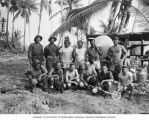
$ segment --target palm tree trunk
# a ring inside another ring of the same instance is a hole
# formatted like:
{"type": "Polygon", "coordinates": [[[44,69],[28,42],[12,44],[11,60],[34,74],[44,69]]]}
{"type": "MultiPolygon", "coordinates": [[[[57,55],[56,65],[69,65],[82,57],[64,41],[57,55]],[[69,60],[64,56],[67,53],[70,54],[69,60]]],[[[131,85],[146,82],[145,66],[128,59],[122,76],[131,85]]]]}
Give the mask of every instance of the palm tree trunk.
{"type": "Polygon", "coordinates": [[[29,43],[31,43],[30,36],[30,20],[29,23],[29,43]]]}
{"type": "Polygon", "coordinates": [[[125,27],[126,21],[129,16],[128,15],[128,9],[129,9],[131,5],[131,1],[133,0],[127,0],[129,1],[123,0],[124,3],[123,4],[122,16],[120,26],[118,32],[120,33],[124,32],[122,31],[125,27]]]}
{"type": "Polygon", "coordinates": [[[14,13],[13,11],[13,15],[12,26],[12,43],[15,50],[14,36],[14,13]]]}
{"type": "Polygon", "coordinates": [[[23,51],[27,50],[25,48],[25,40],[26,36],[25,38],[26,34],[26,17],[25,15],[24,22],[24,34],[23,47],[23,51]]]}
{"type": "Polygon", "coordinates": [[[120,24],[119,31],[117,32],[122,33],[126,22],[125,22],[127,18],[127,11],[123,11],[122,14],[121,23],[120,24]]]}
{"type": "Polygon", "coordinates": [[[11,49],[9,42],[9,32],[8,28],[9,24],[9,12],[10,10],[8,5],[7,15],[7,19],[6,30],[6,43],[8,48],[11,49]]]}
{"type": "Polygon", "coordinates": [[[40,4],[40,10],[39,21],[38,32],[38,36],[40,34],[40,30],[41,22],[42,10],[42,6],[40,4]]]}

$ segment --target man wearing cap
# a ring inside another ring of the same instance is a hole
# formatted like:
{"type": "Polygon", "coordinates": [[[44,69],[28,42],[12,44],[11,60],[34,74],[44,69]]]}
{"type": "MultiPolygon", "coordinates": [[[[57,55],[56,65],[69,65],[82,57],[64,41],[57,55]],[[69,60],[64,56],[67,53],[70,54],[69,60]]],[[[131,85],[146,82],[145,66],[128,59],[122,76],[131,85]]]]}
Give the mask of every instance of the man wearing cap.
{"type": "Polygon", "coordinates": [[[44,49],[44,56],[46,59],[46,67],[48,71],[52,71],[51,70],[53,67],[55,63],[59,61],[59,51],[58,47],[53,43],[57,40],[56,39],[55,37],[51,37],[50,39],[49,37],[49,43],[50,41],[49,45],[47,45],[44,49]]]}
{"type": "Polygon", "coordinates": [[[133,76],[128,70],[128,66],[122,66],[122,72],[118,75],[119,79],[119,83],[118,87],[119,91],[122,91],[122,95],[127,91],[129,94],[129,99],[131,99],[131,97],[134,87],[133,80],[133,76]]]}
{"type": "Polygon", "coordinates": [[[123,62],[127,56],[127,50],[123,47],[125,46],[119,45],[119,39],[120,38],[116,37],[113,39],[114,45],[114,47],[113,45],[110,49],[109,47],[108,54],[108,59],[109,57],[111,61],[110,70],[113,71],[115,80],[118,80],[118,74],[120,73],[123,62]]]}
{"type": "Polygon", "coordinates": [[[64,69],[68,69],[71,62],[73,62],[74,58],[74,48],[70,46],[70,42],[69,37],[65,37],[64,43],[64,47],[60,48],[60,59],[62,63],[64,69]]]}
{"type": "Polygon", "coordinates": [[[91,40],[90,41],[90,45],[91,45],[89,49],[87,51],[87,58],[89,61],[91,65],[92,63],[95,67],[95,69],[100,70],[101,68],[100,63],[100,59],[99,59],[102,54],[102,52],[100,48],[97,48],[96,44],[95,46],[95,40],[93,39],[91,40]]]}
{"type": "Polygon", "coordinates": [[[35,60],[37,59],[40,60],[41,64],[42,63],[44,59],[43,52],[43,47],[40,43],[42,39],[42,36],[37,35],[34,39],[34,43],[30,44],[28,51],[28,56],[30,64],[33,65],[35,60]]]}
{"type": "Polygon", "coordinates": [[[86,50],[83,46],[83,40],[82,42],[81,40],[77,42],[78,46],[74,51],[75,59],[76,68],[78,69],[79,74],[81,74],[83,69],[84,69],[85,58],[86,50]]]}

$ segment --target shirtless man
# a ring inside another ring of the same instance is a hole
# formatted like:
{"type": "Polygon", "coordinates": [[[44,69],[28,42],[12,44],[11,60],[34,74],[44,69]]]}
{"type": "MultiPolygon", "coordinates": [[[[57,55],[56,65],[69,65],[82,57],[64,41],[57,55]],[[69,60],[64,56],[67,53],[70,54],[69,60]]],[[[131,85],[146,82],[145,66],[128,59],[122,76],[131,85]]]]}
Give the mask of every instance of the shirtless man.
{"type": "Polygon", "coordinates": [[[71,63],[70,66],[69,70],[66,71],[66,85],[68,89],[71,89],[72,84],[75,84],[73,85],[78,86],[80,81],[79,76],[77,69],[75,69],[75,67],[74,63],[71,63]]]}
{"type": "Polygon", "coordinates": [[[127,50],[123,47],[125,46],[119,45],[119,38],[117,37],[115,37],[113,41],[114,43],[114,47],[113,45],[110,49],[109,47],[108,54],[108,58],[110,58],[111,62],[110,70],[114,72],[114,76],[115,80],[118,80],[118,74],[120,73],[122,66],[122,64],[124,60],[127,56],[127,50]]]}
{"type": "Polygon", "coordinates": [[[63,71],[61,67],[61,63],[60,62],[56,62],[58,63],[55,63],[54,67],[52,68],[48,75],[48,76],[50,79],[49,78],[50,89],[51,89],[55,88],[59,83],[59,87],[60,87],[62,88],[58,88],[56,89],[60,90],[61,93],[63,93],[63,89],[62,91],[63,87],[62,89],[63,85],[63,71]]]}
{"type": "Polygon", "coordinates": [[[97,73],[94,66],[93,65],[91,66],[89,62],[85,62],[85,68],[82,73],[81,77],[81,81],[83,82],[85,87],[89,86],[87,85],[96,86],[97,82],[97,73]]]}

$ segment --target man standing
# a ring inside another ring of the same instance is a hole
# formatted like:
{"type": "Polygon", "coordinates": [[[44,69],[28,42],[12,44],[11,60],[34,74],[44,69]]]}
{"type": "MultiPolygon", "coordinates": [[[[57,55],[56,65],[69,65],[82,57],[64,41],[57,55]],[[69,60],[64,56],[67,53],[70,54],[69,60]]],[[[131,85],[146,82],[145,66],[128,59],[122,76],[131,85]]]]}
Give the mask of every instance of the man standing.
{"type": "Polygon", "coordinates": [[[58,49],[59,51],[58,47],[53,43],[57,40],[56,39],[55,37],[53,37],[49,38],[49,40],[50,44],[45,47],[44,50],[44,55],[46,59],[46,67],[49,73],[49,70],[50,72],[53,67],[55,63],[59,61],[59,54],[58,49]]]}
{"type": "Polygon", "coordinates": [[[85,58],[86,50],[87,49],[83,48],[83,41],[78,41],[77,44],[78,44],[78,48],[75,49],[74,53],[75,57],[75,61],[76,67],[78,70],[79,74],[81,74],[83,69],[84,69],[85,58]]]}
{"type": "Polygon", "coordinates": [[[68,69],[71,62],[73,62],[74,51],[73,47],[70,46],[70,44],[69,37],[65,37],[64,45],[65,46],[61,48],[60,51],[60,59],[62,63],[64,69],[68,69]]]}
{"type": "Polygon", "coordinates": [[[129,98],[127,99],[131,99],[131,96],[134,88],[133,79],[133,75],[128,71],[128,67],[127,66],[123,66],[122,69],[122,71],[119,75],[119,83],[118,87],[119,91],[122,91],[122,96],[126,91],[129,92],[129,98]]]}
{"type": "Polygon", "coordinates": [[[36,59],[40,60],[41,64],[42,63],[44,59],[43,52],[43,47],[40,43],[42,39],[42,36],[37,35],[34,39],[34,43],[30,44],[28,51],[28,55],[29,61],[32,67],[36,59]]]}
{"type": "Polygon", "coordinates": [[[87,60],[88,59],[91,65],[92,63],[95,67],[95,69],[100,70],[101,69],[100,62],[100,57],[102,54],[102,52],[100,48],[97,48],[96,44],[95,46],[95,40],[93,39],[94,40],[90,40],[90,44],[91,46],[87,51],[87,58],[88,56],[87,60]]]}
{"type": "Polygon", "coordinates": [[[109,47],[108,54],[108,58],[110,58],[111,62],[110,70],[114,72],[114,76],[115,80],[118,80],[118,74],[120,73],[121,69],[121,68],[123,64],[124,59],[127,57],[127,50],[123,47],[125,46],[119,45],[119,39],[120,38],[116,37],[113,39],[114,45],[114,47],[113,45],[110,49],[109,47]]]}

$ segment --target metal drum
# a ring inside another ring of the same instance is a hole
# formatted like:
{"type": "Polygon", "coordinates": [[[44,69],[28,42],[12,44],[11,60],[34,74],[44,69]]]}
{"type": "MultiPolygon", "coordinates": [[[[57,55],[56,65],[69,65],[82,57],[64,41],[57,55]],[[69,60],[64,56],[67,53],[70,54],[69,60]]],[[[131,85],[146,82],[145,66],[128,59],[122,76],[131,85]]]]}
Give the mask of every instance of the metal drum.
{"type": "Polygon", "coordinates": [[[138,68],[137,70],[138,72],[136,74],[137,83],[141,83],[147,80],[147,72],[145,68],[138,68]]]}

